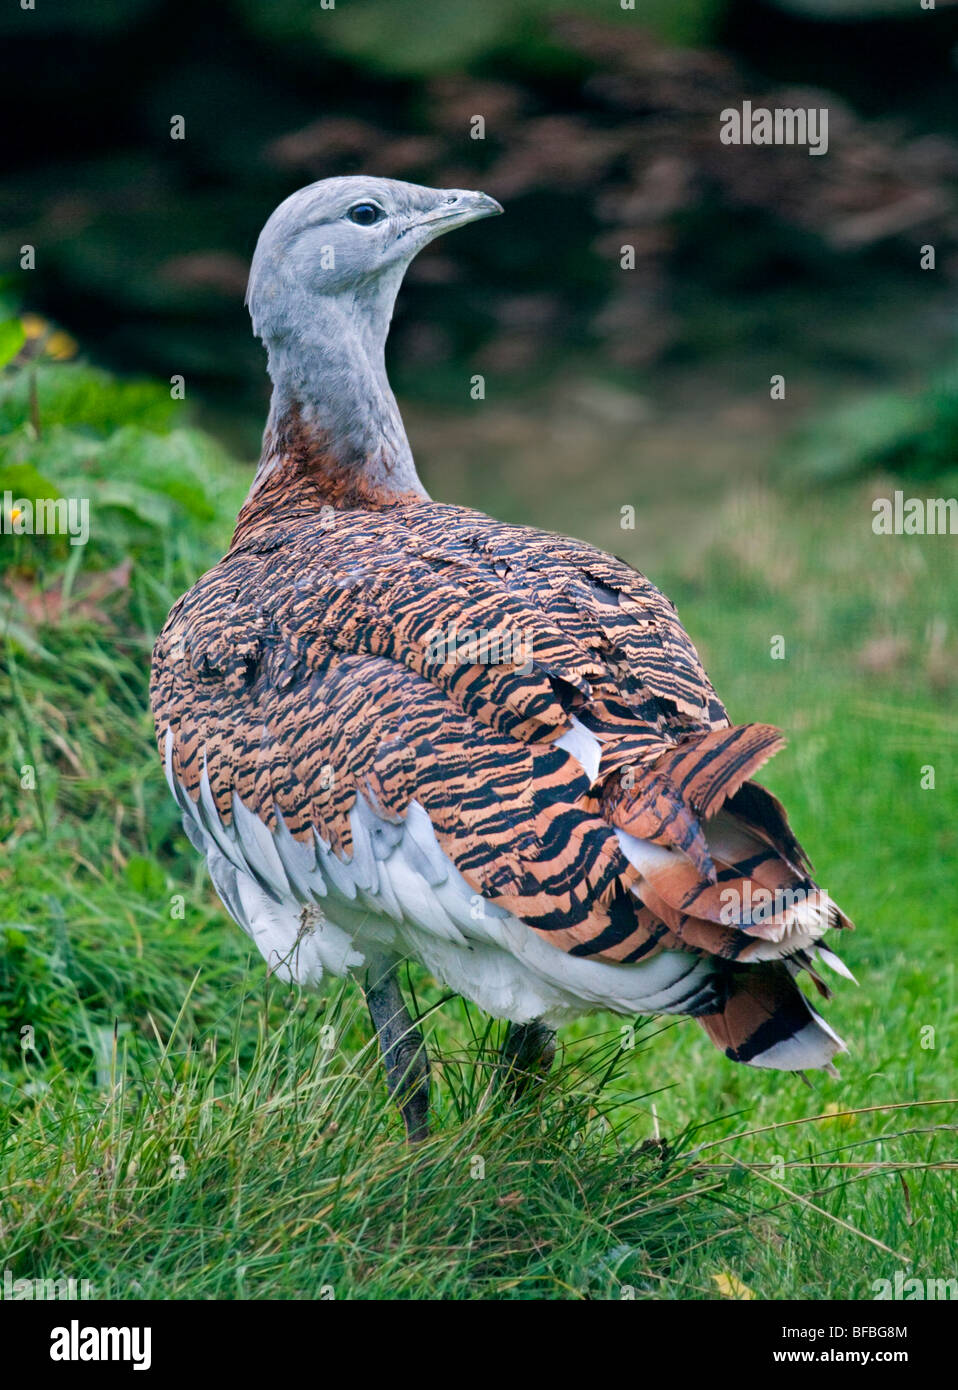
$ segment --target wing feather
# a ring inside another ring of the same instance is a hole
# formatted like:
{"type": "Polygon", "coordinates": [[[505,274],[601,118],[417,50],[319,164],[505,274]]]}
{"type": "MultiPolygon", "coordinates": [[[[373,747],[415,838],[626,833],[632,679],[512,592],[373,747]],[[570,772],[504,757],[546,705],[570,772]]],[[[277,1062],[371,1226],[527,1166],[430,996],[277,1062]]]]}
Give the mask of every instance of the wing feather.
{"type": "Polygon", "coordinates": [[[739,962],[799,950],[817,935],[789,936],[787,921],[723,921],[721,893],[729,888],[808,886],[807,863],[778,802],[749,778],[784,742],[777,730],[761,724],[733,728],[671,603],[642,574],[585,544],[432,502],[334,512],[333,524],[302,501],[261,491],[257,507],[242,514],[230,552],[174,607],[154,653],[152,697],[157,730],[175,796],[208,828],[225,860],[235,866],[240,853],[268,892],[281,874],[314,900],[326,884],[399,915],[410,884],[391,881],[383,860],[403,827],[422,876],[436,890],[439,913],[445,872],[420,816],[426,816],[443,852],[478,893],[566,953],[627,964],[680,948],[739,962]]]}

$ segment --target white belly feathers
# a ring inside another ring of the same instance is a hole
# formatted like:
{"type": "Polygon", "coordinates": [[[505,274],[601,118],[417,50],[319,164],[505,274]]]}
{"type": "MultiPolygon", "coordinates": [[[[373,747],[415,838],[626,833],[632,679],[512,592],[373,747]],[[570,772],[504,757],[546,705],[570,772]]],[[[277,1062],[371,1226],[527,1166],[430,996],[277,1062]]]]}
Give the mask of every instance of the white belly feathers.
{"type": "Polygon", "coordinates": [[[194,803],[171,775],[172,733],[166,733],[166,773],[191,842],[206,857],[214,887],[232,916],[254,941],[272,970],[282,979],[306,986],[319,986],[324,976],[361,972],[370,952],[385,950],[417,959],[444,985],[496,1017],[522,1022],[541,1017],[554,1026],[597,1008],[625,1014],[691,1012],[711,991],[715,967],[711,961],[685,952],[663,951],[648,962],[626,965],[574,957],[554,947],[509,912],[476,894],[441,848],[425,810],[414,800],[402,824],[385,821],[360,795],[350,815],[354,854],[340,859],[315,832],[312,848],[294,839],[281,820],[275,834],[235,796],[231,825],[222,824],[204,768],[199,803],[194,803]]]}

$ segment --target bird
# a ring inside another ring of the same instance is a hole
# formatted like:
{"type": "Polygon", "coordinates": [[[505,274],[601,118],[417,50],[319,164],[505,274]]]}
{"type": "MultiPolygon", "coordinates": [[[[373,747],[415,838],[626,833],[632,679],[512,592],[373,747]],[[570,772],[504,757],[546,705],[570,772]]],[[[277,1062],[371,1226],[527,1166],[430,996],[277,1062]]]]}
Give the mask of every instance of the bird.
{"type": "Polygon", "coordinates": [[[325,178],[293,193],[269,216],[254,248],[246,297],[254,334],[265,346],[272,391],[259,462],[227,552],[172,608],[152,653],[151,702],[160,756],[189,841],[205,859],[216,894],[280,980],[308,989],[345,975],[358,980],[380,1045],[387,1084],[412,1144],[429,1136],[430,1068],[419,1020],[411,1018],[401,988],[401,966],[415,960],[443,987],[507,1024],[497,1072],[516,1094],[549,1072],[560,1026],[589,1013],[692,1016],[731,1061],[785,1071],[828,1070],[847,1046],[812,1004],[799,978],[829,997],[821,966],[853,978],[824,936],[852,925],[814,878],[780,801],[752,777],[785,743],[775,726],[731,723],[670,600],[630,564],[584,542],[432,499],[421,482],[385,365],[385,344],[399,288],[412,259],[439,235],[504,211],[489,194],[356,174],[325,178]]]}

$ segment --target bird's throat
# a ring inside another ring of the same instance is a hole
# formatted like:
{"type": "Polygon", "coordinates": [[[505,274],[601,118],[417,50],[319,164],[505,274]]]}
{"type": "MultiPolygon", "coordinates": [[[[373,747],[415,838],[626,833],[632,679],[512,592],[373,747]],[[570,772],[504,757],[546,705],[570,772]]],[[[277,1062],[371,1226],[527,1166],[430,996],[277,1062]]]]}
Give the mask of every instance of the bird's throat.
{"type": "Polygon", "coordinates": [[[384,343],[369,342],[342,323],[338,333],[328,331],[311,342],[269,343],[269,369],[273,384],[271,407],[264,434],[262,455],[250,496],[251,501],[268,479],[270,488],[305,485],[335,506],[380,504],[428,497],[418,477],[399,409],[385,373],[384,343]]]}

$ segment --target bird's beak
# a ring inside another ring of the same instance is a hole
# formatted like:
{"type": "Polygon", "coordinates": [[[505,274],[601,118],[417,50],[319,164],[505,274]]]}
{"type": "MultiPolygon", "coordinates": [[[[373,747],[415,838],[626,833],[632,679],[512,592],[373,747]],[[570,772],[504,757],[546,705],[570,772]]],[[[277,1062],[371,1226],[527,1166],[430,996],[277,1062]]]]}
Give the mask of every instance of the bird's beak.
{"type": "Polygon", "coordinates": [[[503,209],[500,203],[488,195],[481,192],[451,189],[443,192],[437,205],[413,224],[413,228],[422,228],[429,231],[431,239],[455,228],[480,219],[502,213],[503,209]]]}

